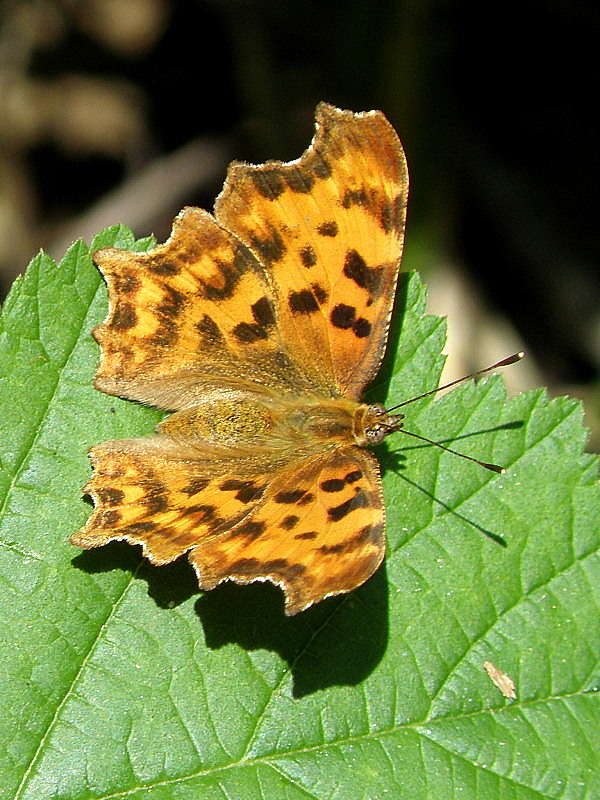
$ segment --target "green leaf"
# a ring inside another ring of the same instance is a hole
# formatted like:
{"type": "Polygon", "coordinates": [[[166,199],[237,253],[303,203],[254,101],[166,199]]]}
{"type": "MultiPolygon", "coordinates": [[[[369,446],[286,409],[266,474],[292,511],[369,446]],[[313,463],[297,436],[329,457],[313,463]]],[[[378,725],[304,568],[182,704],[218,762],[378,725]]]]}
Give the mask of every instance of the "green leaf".
{"type": "MultiPolygon", "coordinates": [[[[119,543],[83,553],[66,543],[92,510],[79,494],[90,473],[85,449],[102,440],[151,431],[158,412],[96,392],[91,385],[99,351],[89,332],[106,314],[106,293],[85,245],[75,243],[58,267],[41,253],[13,288],[0,321],[0,383],[2,452],[0,458],[0,575],[1,631],[0,796],[19,800],[127,798],[131,800],[264,800],[423,798],[594,798],[600,796],[598,684],[598,552],[600,501],[594,458],[581,452],[586,440],[578,402],[531,392],[507,401],[500,377],[463,385],[436,401],[429,397],[406,407],[406,429],[508,469],[501,477],[401,433],[378,452],[384,468],[389,551],[385,566],[357,592],[326,601],[292,619],[284,618],[281,592],[270,584],[224,585],[202,596],[186,561],[158,569],[148,565],[134,547],[119,543]],[[508,701],[485,674],[483,662],[491,661],[514,679],[519,699],[508,701]]],[[[383,381],[389,381],[389,405],[435,387],[443,362],[444,324],[424,315],[425,293],[414,275],[402,283],[383,381]]],[[[104,231],[92,245],[145,249],[124,227],[104,231]]]]}

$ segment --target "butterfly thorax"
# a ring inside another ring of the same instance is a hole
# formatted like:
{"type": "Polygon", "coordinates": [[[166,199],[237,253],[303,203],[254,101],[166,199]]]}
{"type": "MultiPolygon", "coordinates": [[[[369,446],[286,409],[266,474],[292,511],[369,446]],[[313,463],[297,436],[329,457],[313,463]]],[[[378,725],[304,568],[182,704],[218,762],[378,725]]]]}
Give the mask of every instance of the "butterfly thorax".
{"type": "Polygon", "coordinates": [[[323,398],[316,396],[304,396],[300,398],[277,398],[266,392],[245,392],[240,390],[220,393],[193,407],[176,412],[159,426],[160,433],[194,444],[206,443],[220,447],[281,450],[291,447],[311,450],[329,448],[345,444],[370,445],[380,443],[385,436],[401,427],[403,415],[388,415],[383,406],[363,404],[343,397],[323,398]]]}

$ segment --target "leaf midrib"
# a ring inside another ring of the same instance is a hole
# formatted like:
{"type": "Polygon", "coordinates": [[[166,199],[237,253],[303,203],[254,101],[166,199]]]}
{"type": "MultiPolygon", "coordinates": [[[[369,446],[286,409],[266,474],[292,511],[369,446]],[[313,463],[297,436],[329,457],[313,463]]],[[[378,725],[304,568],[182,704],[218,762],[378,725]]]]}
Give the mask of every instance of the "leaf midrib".
{"type": "MultiPolygon", "coordinates": [[[[423,726],[433,728],[438,720],[423,719],[409,723],[400,724],[336,740],[244,760],[245,756],[234,762],[217,767],[198,771],[187,775],[137,786],[122,791],[96,797],[95,800],[113,800],[126,797],[142,790],[148,791],[165,786],[170,786],[203,777],[211,777],[233,769],[265,765],[275,769],[285,776],[286,780],[291,781],[290,777],[273,763],[279,760],[322,751],[330,748],[341,747],[393,735],[398,732],[414,730],[424,738],[443,749],[443,745],[438,741],[429,737],[423,726]]],[[[538,705],[550,702],[564,702],[582,697],[596,696],[596,692],[582,690],[558,696],[537,697],[533,700],[508,703],[498,707],[490,707],[468,712],[450,715],[438,719],[443,723],[476,718],[485,715],[508,712],[514,709],[520,711],[534,708],[538,705]]],[[[494,771],[488,767],[488,771],[505,780],[532,791],[532,787],[515,781],[510,776],[494,771]]],[[[445,749],[449,753],[475,768],[474,763],[455,750],[445,749]]],[[[550,799],[555,796],[544,795],[550,799]]],[[[478,769],[484,769],[480,764],[478,769]]]]}
{"type": "Polygon", "coordinates": [[[138,566],[131,574],[130,578],[120,594],[109,609],[107,614],[80,665],[75,673],[45,730],[25,772],[17,790],[14,796],[14,800],[18,800],[22,793],[26,789],[29,778],[37,763],[43,754],[44,745],[58,723],[62,710],[73,693],[75,687],[79,681],[85,668],[86,668],[111,620],[122,605],[127,593],[143,564],[141,560],[138,566]]]}

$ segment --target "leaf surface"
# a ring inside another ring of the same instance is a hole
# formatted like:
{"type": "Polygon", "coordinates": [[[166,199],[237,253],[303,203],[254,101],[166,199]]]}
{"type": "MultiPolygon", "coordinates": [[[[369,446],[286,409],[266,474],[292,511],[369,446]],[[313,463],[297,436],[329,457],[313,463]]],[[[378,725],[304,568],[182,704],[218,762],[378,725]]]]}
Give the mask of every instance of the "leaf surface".
{"type": "MultiPolygon", "coordinates": [[[[151,432],[159,413],[94,391],[91,383],[99,353],[89,331],[106,315],[106,293],[86,246],[76,242],[58,267],[44,253],[36,257],[7,299],[0,322],[0,383],[2,451],[0,457],[0,598],[2,619],[0,691],[0,796],[22,800],[128,798],[212,800],[434,798],[592,798],[600,796],[598,684],[600,499],[594,458],[583,453],[586,435],[578,402],[565,398],[549,401],[540,390],[507,401],[501,379],[494,377],[406,407],[406,428],[478,458],[507,466],[501,477],[400,433],[380,449],[388,513],[388,556],[385,566],[358,592],[330,599],[291,619],[284,618],[281,592],[271,585],[222,586],[202,597],[186,562],[155,569],[141,559],[137,548],[119,543],[83,554],[65,541],[91,512],[79,491],[89,476],[86,447],[107,439],[151,432]],[[508,701],[489,679],[482,664],[490,660],[515,681],[518,699],[508,701]]],[[[415,275],[400,288],[390,351],[381,379],[389,384],[389,406],[434,387],[440,376],[445,333],[442,321],[425,315],[425,294],[415,275]]],[[[100,234],[92,245],[146,249],[119,225],[100,234]]],[[[381,401],[382,385],[372,393],[381,401]]]]}

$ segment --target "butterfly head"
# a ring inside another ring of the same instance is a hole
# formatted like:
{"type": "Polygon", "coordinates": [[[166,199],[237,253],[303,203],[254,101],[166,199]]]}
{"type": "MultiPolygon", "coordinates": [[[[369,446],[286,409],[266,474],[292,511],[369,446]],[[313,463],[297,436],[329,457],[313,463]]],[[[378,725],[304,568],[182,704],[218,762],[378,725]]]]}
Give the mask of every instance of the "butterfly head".
{"type": "Polygon", "coordinates": [[[365,411],[362,421],[362,426],[361,437],[365,440],[360,444],[373,445],[379,444],[388,435],[397,431],[403,427],[404,414],[390,414],[382,404],[373,404],[365,407],[365,411]]]}

